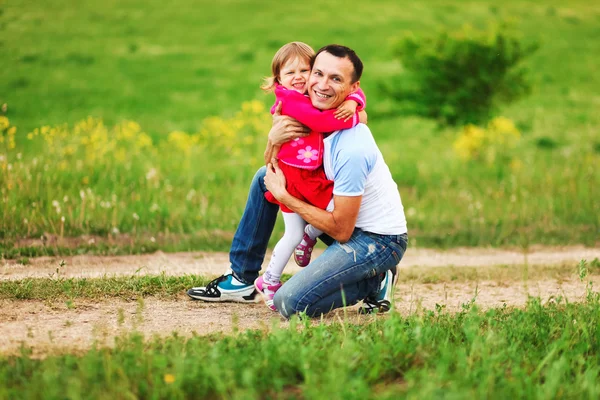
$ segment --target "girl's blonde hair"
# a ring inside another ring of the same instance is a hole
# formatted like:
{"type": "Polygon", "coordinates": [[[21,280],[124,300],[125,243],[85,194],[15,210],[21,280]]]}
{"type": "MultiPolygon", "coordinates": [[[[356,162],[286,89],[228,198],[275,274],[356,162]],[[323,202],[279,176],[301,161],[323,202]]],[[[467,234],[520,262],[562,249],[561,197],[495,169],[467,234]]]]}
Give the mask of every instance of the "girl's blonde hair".
{"type": "Polygon", "coordinates": [[[281,47],[276,53],[273,58],[271,66],[272,76],[265,78],[263,83],[260,88],[268,92],[273,91],[276,83],[279,83],[279,76],[283,65],[291,59],[299,58],[308,60],[309,62],[315,54],[314,50],[308,45],[302,42],[291,42],[281,47]]]}

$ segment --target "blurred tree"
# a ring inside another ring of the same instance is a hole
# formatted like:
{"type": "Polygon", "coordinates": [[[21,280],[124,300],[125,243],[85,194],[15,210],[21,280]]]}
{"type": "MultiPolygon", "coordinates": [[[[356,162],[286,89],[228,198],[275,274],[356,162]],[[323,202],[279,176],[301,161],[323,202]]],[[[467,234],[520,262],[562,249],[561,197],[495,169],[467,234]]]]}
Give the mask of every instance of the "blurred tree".
{"type": "Polygon", "coordinates": [[[441,123],[453,125],[485,122],[490,118],[499,104],[513,101],[529,93],[532,88],[522,61],[537,50],[538,44],[524,44],[516,33],[505,24],[500,24],[483,31],[467,26],[456,32],[442,32],[436,35],[418,37],[411,33],[407,34],[400,38],[395,46],[395,52],[405,68],[404,72],[382,85],[383,90],[397,101],[401,112],[435,118],[441,123]]]}

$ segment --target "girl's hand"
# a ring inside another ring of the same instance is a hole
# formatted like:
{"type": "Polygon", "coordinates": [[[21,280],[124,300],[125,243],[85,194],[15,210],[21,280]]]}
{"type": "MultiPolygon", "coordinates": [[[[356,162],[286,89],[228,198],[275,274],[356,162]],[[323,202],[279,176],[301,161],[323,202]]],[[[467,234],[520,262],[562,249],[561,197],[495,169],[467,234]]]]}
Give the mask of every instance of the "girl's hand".
{"type": "Polygon", "coordinates": [[[359,112],[359,122],[365,124],[369,123],[368,122],[368,117],[366,111],[363,110],[359,112]]]}
{"type": "Polygon", "coordinates": [[[353,117],[359,104],[353,100],[346,100],[338,107],[334,115],[338,119],[343,119],[345,123],[349,119],[353,117]]]}

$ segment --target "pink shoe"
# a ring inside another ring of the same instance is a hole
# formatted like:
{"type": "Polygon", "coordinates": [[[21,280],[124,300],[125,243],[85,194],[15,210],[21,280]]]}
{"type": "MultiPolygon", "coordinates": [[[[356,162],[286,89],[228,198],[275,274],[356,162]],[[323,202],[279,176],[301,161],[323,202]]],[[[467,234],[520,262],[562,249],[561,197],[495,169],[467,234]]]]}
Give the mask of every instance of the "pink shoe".
{"type": "Polygon", "coordinates": [[[295,249],[294,254],[294,258],[297,265],[301,267],[306,267],[310,262],[313,249],[317,241],[316,239],[311,239],[305,232],[303,238],[299,245],[295,249]]]}
{"type": "Polygon", "coordinates": [[[277,291],[282,285],[281,283],[274,285],[268,285],[263,279],[262,275],[255,280],[254,285],[258,292],[263,296],[265,303],[270,310],[274,311],[278,311],[274,305],[273,300],[274,296],[277,291]]]}

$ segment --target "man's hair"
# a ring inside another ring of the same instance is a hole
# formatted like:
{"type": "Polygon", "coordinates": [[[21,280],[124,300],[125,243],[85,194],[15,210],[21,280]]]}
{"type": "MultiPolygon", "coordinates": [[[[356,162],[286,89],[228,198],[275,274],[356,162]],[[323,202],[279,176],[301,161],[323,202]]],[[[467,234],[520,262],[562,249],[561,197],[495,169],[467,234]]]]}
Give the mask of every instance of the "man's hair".
{"type": "Polygon", "coordinates": [[[314,50],[308,45],[302,42],[291,42],[281,47],[274,56],[272,61],[271,68],[272,76],[264,78],[263,84],[260,88],[268,92],[274,90],[275,85],[279,83],[279,77],[281,70],[285,63],[296,58],[310,62],[311,62],[314,55],[314,50]]]}
{"type": "Polygon", "coordinates": [[[336,57],[341,58],[347,58],[353,63],[354,71],[352,77],[352,83],[359,81],[362,75],[363,69],[363,64],[361,60],[358,56],[353,50],[348,47],[340,45],[335,44],[331,44],[325,46],[318,50],[314,57],[311,60],[311,69],[313,68],[315,60],[320,53],[326,52],[336,57]]]}

